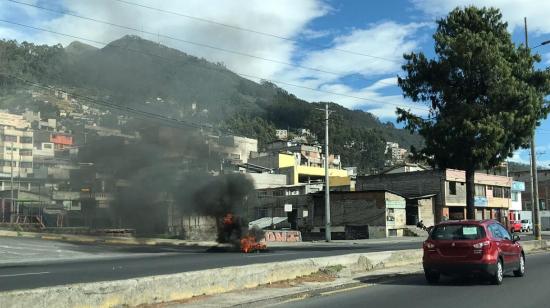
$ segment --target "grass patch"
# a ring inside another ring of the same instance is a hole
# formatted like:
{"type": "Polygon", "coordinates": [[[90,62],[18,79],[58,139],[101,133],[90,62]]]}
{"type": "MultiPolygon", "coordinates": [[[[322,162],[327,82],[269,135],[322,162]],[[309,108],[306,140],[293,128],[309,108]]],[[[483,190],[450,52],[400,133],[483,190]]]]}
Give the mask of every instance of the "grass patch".
{"type": "Polygon", "coordinates": [[[335,266],[330,266],[320,269],[320,272],[331,276],[335,276],[346,267],[342,265],[333,265],[335,266]]]}

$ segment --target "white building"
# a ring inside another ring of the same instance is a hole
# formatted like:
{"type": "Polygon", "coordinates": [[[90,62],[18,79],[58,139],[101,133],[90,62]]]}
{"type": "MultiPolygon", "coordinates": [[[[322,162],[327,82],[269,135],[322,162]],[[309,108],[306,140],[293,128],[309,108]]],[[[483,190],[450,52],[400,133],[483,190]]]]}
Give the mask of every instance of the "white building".
{"type": "Polygon", "coordinates": [[[54,145],[53,143],[49,142],[43,142],[38,146],[34,147],[33,157],[53,158],[55,156],[54,145]]]}
{"type": "Polygon", "coordinates": [[[9,178],[9,177],[24,178],[33,173],[33,132],[29,129],[30,123],[23,118],[23,116],[0,112],[0,177],[9,178]]]}
{"type": "MultiPolygon", "coordinates": [[[[217,138],[219,140],[213,140],[217,145],[217,149],[210,149],[219,151],[225,158],[241,161],[243,163],[247,163],[250,157],[251,153],[257,153],[258,149],[258,140],[244,137],[230,135],[228,136],[221,136],[217,138]]],[[[216,139],[215,137],[212,138],[216,139]]]]}
{"type": "Polygon", "coordinates": [[[282,140],[287,140],[288,138],[288,131],[284,129],[277,129],[275,134],[276,134],[277,139],[282,140]]]}
{"type": "Polygon", "coordinates": [[[510,220],[515,221],[523,219],[527,219],[531,220],[531,217],[521,217],[522,205],[522,192],[525,191],[525,182],[513,181],[511,188],[511,203],[509,209],[510,220]]]}

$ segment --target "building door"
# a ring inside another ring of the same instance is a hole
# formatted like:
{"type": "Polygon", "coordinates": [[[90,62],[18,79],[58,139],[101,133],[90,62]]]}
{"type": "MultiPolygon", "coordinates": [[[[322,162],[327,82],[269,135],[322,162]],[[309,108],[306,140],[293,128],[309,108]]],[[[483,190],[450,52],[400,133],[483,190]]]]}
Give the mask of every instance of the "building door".
{"type": "Polygon", "coordinates": [[[478,220],[482,220],[483,218],[483,209],[477,209],[476,207],[475,214],[475,219],[478,220]]]}
{"type": "Polygon", "coordinates": [[[295,207],[291,212],[287,212],[288,222],[290,223],[292,231],[297,229],[297,219],[298,215],[297,210],[295,207]]]}
{"type": "Polygon", "coordinates": [[[406,225],[416,225],[419,221],[419,212],[418,205],[407,204],[405,209],[406,211],[406,225]]]}
{"type": "Polygon", "coordinates": [[[464,220],[465,218],[465,209],[464,207],[452,206],[450,207],[449,208],[449,220],[464,220]]]}

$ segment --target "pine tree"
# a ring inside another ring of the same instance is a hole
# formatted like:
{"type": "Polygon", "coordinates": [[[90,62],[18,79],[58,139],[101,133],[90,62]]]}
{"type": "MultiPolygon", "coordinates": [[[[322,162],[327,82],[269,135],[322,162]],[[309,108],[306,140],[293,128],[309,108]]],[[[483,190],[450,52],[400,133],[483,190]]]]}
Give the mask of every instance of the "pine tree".
{"type": "Polygon", "coordinates": [[[543,98],[550,93],[550,70],[537,70],[533,66],[542,59],[523,46],[515,46],[499,9],[467,7],[454,9],[447,17],[439,20],[437,29],[433,37],[435,41],[435,59],[429,59],[422,53],[411,53],[404,56],[407,62],[403,68],[407,75],[398,81],[405,95],[416,102],[425,102],[431,109],[427,120],[399,107],[397,111],[399,122],[405,122],[408,129],[418,133],[425,138],[425,146],[419,153],[439,168],[458,168],[466,171],[467,206],[467,219],[475,219],[474,194],[474,174],[476,169],[494,167],[503,161],[519,148],[526,146],[534,129],[548,113],[548,104],[543,98]]]}

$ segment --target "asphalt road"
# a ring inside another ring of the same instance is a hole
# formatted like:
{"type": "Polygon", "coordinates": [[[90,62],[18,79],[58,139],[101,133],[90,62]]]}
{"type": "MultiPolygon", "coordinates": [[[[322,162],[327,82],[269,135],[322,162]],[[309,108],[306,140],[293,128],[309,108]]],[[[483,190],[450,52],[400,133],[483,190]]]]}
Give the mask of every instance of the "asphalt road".
{"type": "Polygon", "coordinates": [[[247,254],[214,250],[203,247],[175,247],[81,244],[35,239],[0,237],[0,291],[33,288],[84,282],[106,281],[215,268],[251,264],[285,261],[304,258],[330,256],[343,254],[420,248],[422,239],[418,238],[413,241],[401,242],[396,237],[384,242],[376,240],[360,240],[355,243],[320,243],[314,244],[306,243],[290,247],[270,247],[268,252],[256,254],[247,254]]]}
{"type": "Polygon", "coordinates": [[[550,254],[545,254],[528,255],[526,259],[526,276],[519,278],[508,275],[501,286],[496,286],[488,284],[482,280],[460,278],[444,277],[438,285],[428,285],[422,274],[399,277],[381,281],[373,285],[358,286],[353,289],[318,296],[303,300],[285,303],[284,307],[403,307],[412,308],[443,307],[447,308],[470,307],[482,308],[487,307],[512,307],[516,308],[531,307],[550,307],[550,298],[548,291],[550,272],[550,254]]]}
{"type": "Polygon", "coordinates": [[[349,244],[324,244],[314,246],[274,247],[263,253],[244,254],[239,252],[216,251],[203,247],[172,247],[138,246],[81,245],[33,239],[15,238],[0,238],[0,258],[10,257],[12,262],[0,261],[0,291],[24,289],[84,282],[106,281],[156,275],[240,265],[283,261],[313,257],[319,257],[353,253],[421,248],[421,242],[398,242],[349,244]]]}

